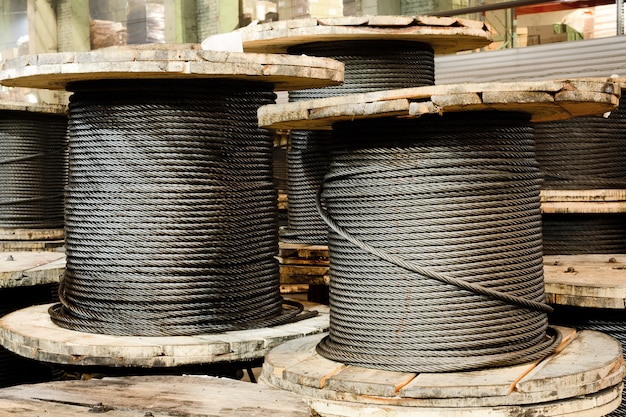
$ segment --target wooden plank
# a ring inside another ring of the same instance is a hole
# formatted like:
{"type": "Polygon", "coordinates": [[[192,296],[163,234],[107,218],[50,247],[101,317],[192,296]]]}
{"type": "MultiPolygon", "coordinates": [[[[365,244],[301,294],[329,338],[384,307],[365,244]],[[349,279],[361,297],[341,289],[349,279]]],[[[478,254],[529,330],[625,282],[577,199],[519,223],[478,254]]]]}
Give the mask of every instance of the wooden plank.
{"type": "Polygon", "coordinates": [[[105,48],[96,51],[59,53],[29,55],[7,60],[0,65],[0,80],[4,85],[63,90],[68,83],[80,81],[108,79],[186,79],[211,78],[256,81],[273,83],[277,90],[285,90],[322,87],[340,84],[343,80],[344,64],[328,58],[304,56],[253,54],[200,50],[196,47],[174,45],[150,46],[141,47],[131,46],[105,48]]]}
{"type": "Polygon", "coordinates": [[[614,189],[599,189],[577,190],[560,190],[544,189],[540,191],[541,203],[556,202],[581,202],[585,203],[598,202],[626,202],[626,190],[614,189]]]}
{"type": "Polygon", "coordinates": [[[283,294],[307,294],[309,290],[309,284],[281,284],[280,287],[280,293],[283,294]]]}
{"type": "MultiPolygon", "coordinates": [[[[515,111],[528,113],[533,121],[560,120],[570,118],[574,114],[578,116],[600,114],[615,109],[620,94],[610,92],[606,82],[592,82],[573,84],[568,80],[562,81],[545,81],[442,85],[410,88],[334,97],[290,103],[263,106],[258,110],[259,125],[272,128],[330,129],[335,122],[377,117],[419,117],[425,114],[441,114],[447,112],[474,110],[486,110],[515,111]],[[561,94],[565,92],[568,98],[574,96],[580,101],[564,100],[561,94]],[[438,104],[434,97],[442,99],[438,104]]],[[[617,83],[609,83],[617,91],[617,83]]]]}
{"type": "Polygon", "coordinates": [[[24,286],[28,286],[58,282],[65,271],[65,253],[49,251],[22,251],[18,252],[5,252],[0,255],[0,288],[8,288],[24,286]]]}
{"type": "Polygon", "coordinates": [[[626,201],[621,201],[617,202],[613,201],[595,201],[591,202],[546,202],[541,204],[541,212],[549,214],[598,214],[621,213],[626,213],[626,201]]]}
{"type": "Polygon", "coordinates": [[[297,20],[272,22],[238,29],[243,42],[244,51],[249,52],[276,53],[286,53],[290,47],[314,41],[318,42],[356,40],[380,40],[409,41],[428,43],[438,54],[451,53],[480,48],[492,42],[493,38],[492,31],[482,22],[443,17],[409,16],[360,16],[317,19],[301,19],[305,22],[297,22],[297,20]]]}
{"type": "Polygon", "coordinates": [[[279,242],[279,253],[281,257],[297,257],[307,259],[313,259],[328,260],[328,245],[322,245],[296,244],[291,243],[279,242]]]}
{"type": "Polygon", "coordinates": [[[19,251],[19,252],[26,251],[59,251],[65,244],[65,240],[37,241],[11,240],[0,240],[0,251],[4,252],[19,251]]]}
{"type": "Polygon", "coordinates": [[[56,240],[64,239],[65,236],[64,229],[35,229],[13,228],[0,228],[0,240],[23,240],[27,241],[56,240]]]}
{"type": "Polygon", "coordinates": [[[549,303],[584,307],[611,308],[626,309],[626,255],[620,254],[607,254],[605,255],[556,255],[544,256],[544,281],[546,295],[549,303]]]}
{"type": "Polygon", "coordinates": [[[0,110],[25,112],[34,113],[54,114],[65,115],[67,114],[67,106],[59,104],[39,103],[30,103],[14,101],[4,99],[0,99],[0,110]]]}
{"type": "Polygon", "coordinates": [[[363,368],[352,366],[347,366],[335,375],[327,379],[326,387],[330,390],[353,393],[358,395],[392,397],[398,394],[401,389],[412,381],[416,376],[416,374],[407,372],[396,372],[363,368]]]}
{"type": "Polygon", "coordinates": [[[96,379],[85,381],[63,381],[12,387],[0,389],[0,413],[4,415],[13,415],[17,417],[30,417],[48,415],[71,417],[96,414],[99,409],[108,417],[134,417],[147,415],[161,417],[176,415],[181,417],[212,416],[238,417],[242,416],[261,417],[268,416],[305,417],[309,416],[309,411],[298,395],[259,384],[220,378],[191,376],[144,376],[96,379]]]}
{"type": "Polygon", "coordinates": [[[280,265],[279,267],[281,284],[305,284],[324,285],[328,285],[330,280],[328,273],[329,266],[309,266],[287,265],[280,265]]]}
{"type": "Polygon", "coordinates": [[[115,336],[77,332],[53,325],[47,312],[49,305],[32,306],[9,314],[0,319],[0,343],[7,349],[24,357],[52,363],[86,366],[127,367],[172,367],[191,364],[229,362],[262,358],[270,349],[284,341],[326,331],[328,327],[328,306],[302,302],[308,309],[318,311],[318,316],[296,322],[269,328],[253,329],[204,335],[171,337],[143,337],[115,336]]]}

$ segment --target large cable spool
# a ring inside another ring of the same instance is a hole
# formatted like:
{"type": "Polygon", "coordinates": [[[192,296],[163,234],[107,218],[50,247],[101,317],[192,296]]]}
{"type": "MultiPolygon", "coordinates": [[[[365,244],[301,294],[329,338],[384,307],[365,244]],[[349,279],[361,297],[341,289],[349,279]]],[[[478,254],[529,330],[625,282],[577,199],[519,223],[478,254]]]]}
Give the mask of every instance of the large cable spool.
{"type": "Polygon", "coordinates": [[[542,357],[555,349],[557,338],[549,336],[547,313],[552,310],[544,301],[541,241],[540,192],[541,176],[534,152],[532,129],[527,116],[515,113],[468,112],[410,119],[374,119],[334,123],[330,166],[319,196],[319,211],[332,230],[329,234],[331,319],[329,336],[318,345],[318,353],[330,360],[368,368],[409,372],[445,372],[516,364],[542,357]]]}
{"type": "MultiPolygon", "coordinates": [[[[606,117],[598,116],[587,116],[564,121],[556,121],[536,124],[537,158],[544,176],[543,190],[587,190],[626,189],[626,135],[626,107],[623,103],[606,117]]],[[[545,246],[544,251],[546,255],[573,254],[626,253],[626,219],[623,213],[597,213],[544,213],[543,217],[545,246]]]]}
{"type": "Polygon", "coordinates": [[[44,111],[40,111],[34,106],[30,110],[28,105],[14,103],[10,106],[6,103],[0,103],[0,185],[3,191],[0,203],[0,236],[7,240],[13,239],[20,240],[50,237],[56,239],[62,238],[64,221],[64,189],[67,179],[67,117],[64,112],[51,106],[44,111]]]}
{"type": "Polygon", "coordinates": [[[70,159],[66,209],[67,267],[60,291],[61,303],[50,309],[52,320],[61,327],[87,332],[119,335],[150,336],[188,335],[267,326],[289,321],[299,312],[299,308],[284,308],[279,291],[278,266],[275,256],[278,247],[276,195],[271,168],[273,140],[268,131],[257,127],[255,110],[261,105],[274,102],[272,84],[240,81],[144,81],[140,83],[124,81],[74,83],[70,106],[70,159]]]}

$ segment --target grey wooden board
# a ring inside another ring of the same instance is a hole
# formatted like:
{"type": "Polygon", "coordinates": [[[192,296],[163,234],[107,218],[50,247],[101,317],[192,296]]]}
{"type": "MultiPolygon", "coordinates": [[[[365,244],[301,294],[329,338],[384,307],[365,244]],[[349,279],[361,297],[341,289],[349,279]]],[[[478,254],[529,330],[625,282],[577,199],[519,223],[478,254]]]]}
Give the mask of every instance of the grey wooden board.
{"type": "Polygon", "coordinates": [[[138,81],[142,79],[231,79],[273,83],[276,90],[287,90],[330,86],[343,83],[344,64],[332,59],[315,57],[207,51],[199,49],[199,45],[152,45],[142,46],[125,46],[105,48],[87,52],[69,52],[28,55],[6,60],[0,64],[0,83],[9,86],[62,90],[71,82],[110,79],[132,79],[138,81]]]}
{"type": "Polygon", "coordinates": [[[212,416],[233,417],[273,417],[277,416],[294,417],[309,417],[309,411],[307,406],[298,395],[259,384],[211,377],[185,376],[143,376],[96,379],[85,381],[64,381],[18,386],[0,389],[0,415],[9,415],[17,417],[40,417],[44,416],[69,417],[100,415],[111,417],[141,417],[150,413],[155,417],[175,416],[182,417],[212,416]],[[89,410],[98,403],[106,412],[100,414],[89,410]]]}
{"type": "Polygon", "coordinates": [[[319,312],[318,316],[292,323],[273,327],[193,336],[161,337],[143,337],[115,336],[78,332],[59,327],[51,321],[48,312],[49,304],[29,307],[9,314],[0,319],[0,344],[9,350],[19,355],[40,361],[61,364],[86,366],[129,367],[148,367],[152,368],[251,360],[262,358],[272,348],[288,340],[326,331],[329,325],[329,306],[298,300],[302,302],[307,310],[315,310],[319,312]]]}
{"type": "Polygon", "coordinates": [[[292,46],[310,42],[358,40],[385,40],[422,42],[431,45],[437,54],[451,53],[484,47],[493,41],[492,33],[485,23],[473,20],[450,17],[416,16],[353,16],[347,17],[316,19],[317,18],[279,21],[245,27],[237,30],[241,37],[245,52],[284,53],[292,46]]]}
{"type": "Polygon", "coordinates": [[[6,251],[0,253],[0,288],[8,288],[53,283],[59,282],[65,271],[65,253],[61,252],[45,251],[6,251]]]}
{"type": "Polygon", "coordinates": [[[588,255],[554,255],[544,256],[544,279],[547,301],[552,304],[566,305],[582,307],[621,309],[626,308],[626,254],[590,254],[588,255]]]}
{"type": "Polygon", "coordinates": [[[522,406],[562,401],[592,394],[620,385],[626,373],[620,343],[611,336],[595,331],[583,331],[576,333],[573,329],[557,328],[564,336],[564,341],[557,352],[539,361],[513,366],[465,372],[433,373],[389,372],[362,368],[331,361],[316,354],[315,347],[323,335],[316,335],[284,343],[270,351],[265,359],[261,380],[271,385],[313,398],[334,401],[347,401],[360,404],[385,404],[390,406],[424,408],[469,408],[522,406]]]}
{"type": "MultiPolygon", "coordinates": [[[[35,113],[58,114],[65,115],[67,112],[67,106],[59,104],[37,103],[31,103],[8,100],[0,100],[0,111],[14,111],[35,113]]],[[[1,112],[0,117],[2,117],[1,112]]]]}
{"type": "Polygon", "coordinates": [[[0,240],[0,251],[4,252],[9,251],[64,251],[65,240],[40,240],[36,241],[14,240],[0,240]]]}
{"type": "Polygon", "coordinates": [[[618,104],[621,91],[617,82],[610,80],[603,82],[587,80],[556,80],[552,81],[513,82],[439,85],[374,92],[263,106],[258,111],[259,126],[281,129],[330,130],[334,122],[381,117],[417,118],[427,114],[440,114],[448,112],[481,111],[495,110],[500,111],[513,111],[529,113],[533,122],[561,120],[584,115],[598,115],[615,109],[618,104]]]}

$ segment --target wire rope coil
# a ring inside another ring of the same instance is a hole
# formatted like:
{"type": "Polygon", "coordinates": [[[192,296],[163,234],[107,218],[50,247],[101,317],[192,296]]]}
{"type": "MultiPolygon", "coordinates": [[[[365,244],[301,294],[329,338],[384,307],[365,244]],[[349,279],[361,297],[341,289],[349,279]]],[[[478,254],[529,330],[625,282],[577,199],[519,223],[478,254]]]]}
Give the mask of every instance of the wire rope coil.
{"type": "Polygon", "coordinates": [[[64,205],[64,189],[67,179],[67,117],[63,114],[50,114],[21,111],[13,111],[5,110],[0,117],[0,186],[2,190],[0,201],[0,228],[63,229],[64,205]]]}
{"type": "MultiPolygon", "coordinates": [[[[353,41],[312,42],[292,47],[287,51],[291,54],[303,54],[337,59],[345,64],[345,73],[343,85],[322,88],[293,91],[289,93],[289,101],[297,101],[376,91],[434,85],[434,52],[431,46],[423,43],[406,41],[368,40],[353,41]]],[[[298,131],[291,131],[287,158],[288,176],[288,211],[287,226],[281,229],[281,240],[290,243],[301,243],[323,245],[327,244],[327,227],[318,214],[315,205],[315,194],[328,168],[328,144],[331,133],[320,131],[298,131]]]]}
{"type": "Polygon", "coordinates": [[[543,189],[626,189],[626,139],[624,135],[626,128],[626,105],[622,102],[608,117],[594,116],[580,117],[562,121],[539,123],[535,124],[535,132],[537,152],[537,159],[544,174],[543,189]]]}
{"type": "Polygon", "coordinates": [[[318,194],[318,209],[329,227],[330,287],[330,333],[317,347],[318,353],[329,359],[368,368],[407,372],[447,372],[517,364],[539,358],[552,352],[558,343],[558,337],[549,334],[547,314],[552,310],[545,302],[541,245],[540,191],[541,176],[535,158],[531,127],[526,116],[513,113],[469,112],[439,116],[425,116],[419,120],[381,119],[336,123],[333,127],[334,140],[329,171],[318,194]]]}
{"type": "MultiPolygon", "coordinates": [[[[626,105],[622,102],[608,117],[592,116],[576,118],[570,120],[541,123],[535,124],[535,131],[537,147],[537,158],[544,176],[543,189],[565,190],[590,189],[626,189],[626,138],[623,134],[626,130],[626,105]]],[[[626,249],[626,217],[621,213],[614,214],[591,213],[578,215],[572,214],[543,214],[544,253],[548,255],[559,254],[611,253],[623,253],[626,249]]]]}
{"type": "Polygon", "coordinates": [[[284,301],[280,295],[278,266],[277,197],[272,178],[272,138],[268,130],[257,128],[256,109],[275,100],[272,86],[264,83],[217,81],[143,81],[139,83],[124,81],[77,83],[70,101],[70,143],[66,214],[66,272],[59,289],[60,303],[50,308],[51,319],[59,326],[85,332],[131,336],[181,336],[270,326],[309,317],[309,313],[301,314],[302,305],[284,301]]]}

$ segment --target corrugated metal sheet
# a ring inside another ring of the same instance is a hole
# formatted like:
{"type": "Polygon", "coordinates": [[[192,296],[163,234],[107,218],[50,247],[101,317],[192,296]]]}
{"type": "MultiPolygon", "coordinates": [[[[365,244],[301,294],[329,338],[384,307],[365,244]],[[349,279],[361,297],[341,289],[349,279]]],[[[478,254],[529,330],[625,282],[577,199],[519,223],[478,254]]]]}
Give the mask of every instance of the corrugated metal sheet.
{"type": "Polygon", "coordinates": [[[609,77],[612,73],[626,78],[626,36],[614,36],[614,37],[539,45],[522,48],[442,56],[435,57],[435,76],[436,84],[471,82],[533,80],[590,77],[609,77]]]}

